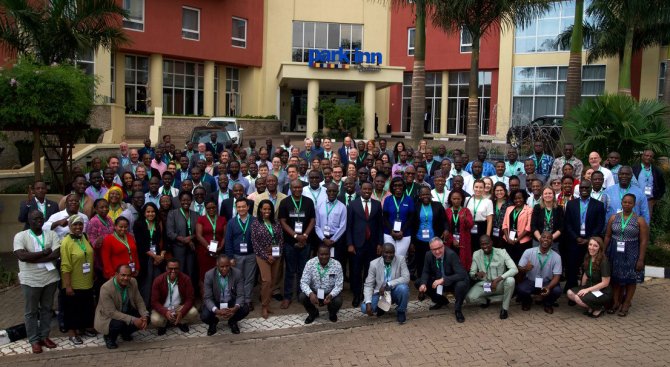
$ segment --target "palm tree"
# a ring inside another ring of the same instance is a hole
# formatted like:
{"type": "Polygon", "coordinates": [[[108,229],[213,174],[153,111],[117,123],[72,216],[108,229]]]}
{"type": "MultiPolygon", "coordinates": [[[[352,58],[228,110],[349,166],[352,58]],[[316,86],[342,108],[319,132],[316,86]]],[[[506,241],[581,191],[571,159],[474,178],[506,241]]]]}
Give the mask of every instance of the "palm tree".
{"type": "Polygon", "coordinates": [[[440,27],[446,32],[456,34],[462,30],[470,33],[472,40],[472,47],[469,83],[468,118],[466,132],[466,151],[470,157],[476,156],[479,148],[479,113],[478,108],[479,100],[478,81],[480,45],[480,40],[489,32],[497,31],[498,25],[505,30],[510,30],[516,26],[524,26],[551,7],[551,1],[547,0],[432,0],[430,2],[434,9],[432,16],[433,24],[440,27]]]}
{"type": "Polygon", "coordinates": [[[568,117],[571,110],[580,103],[581,95],[581,86],[582,82],[581,78],[582,66],[583,29],[583,14],[584,0],[576,0],[575,4],[574,25],[571,38],[570,53],[567,75],[564,108],[564,116],[568,117]]]}
{"type": "Polygon", "coordinates": [[[47,65],[54,63],[71,63],[79,53],[85,50],[96,50],[101,47],[110,50],[129,40],[122,29],[122,18],[128,14],[113,0],[57,0],[43,1],[17,0],[0,0],[0,7],[3,11],[0,15],[0,45],[10,52],[15,52],[20,56],[30,55],[39,63],[47,65]]]}
{"type": "Polygon", "coordinates": [[[412,146],[418,146],[419,142],[423,137],[424,133],[425,97],[425,49],[426,35],[425,31],[426,21],[426,0],[414,0],[415,10],[415,36],[414,59],[412,76],[411,103],[411,112],[410,127],[412,146]]]}

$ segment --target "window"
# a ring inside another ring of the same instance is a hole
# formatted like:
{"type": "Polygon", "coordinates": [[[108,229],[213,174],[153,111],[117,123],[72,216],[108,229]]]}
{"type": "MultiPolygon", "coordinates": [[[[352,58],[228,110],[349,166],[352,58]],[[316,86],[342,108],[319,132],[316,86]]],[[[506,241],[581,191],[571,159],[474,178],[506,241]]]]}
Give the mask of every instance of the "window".
{"type": "Polygon", "coordinates": [[[469,31],[466,29],[461,28],[460,35],[460,51],[461,53],[465,53],[472,52],[472,37],[469,31]]]}
{"type": "Polygon", "coordinates": [[[353,52],[356,48],[363,49],[363,26],[355,24],[325,23],[294,21],[293,24],[292,47],[292,61],[299,62],[308,62],[308,49],[314,48],[332,50],[338,50],[340,47],[349,52],[350,60],[353,56],[353,52]]]}
{"type": "MultiPolygon", "coordinates": [[[[442,72],[425,72],[425,111],[423,129],[425,133],[431,133],[440,134],[441,103],[442,89],[442,72]]],[[[412,81],[412,73],[405,73],[403,81],[402,111],[401,130],[408,133],[411,129],[411,103],[412,81]]]]}
{"type": "Polygon", "coordinates": [[[177,115],[202,115],[203,111],[204,91],[203,93],[204,79],[204,64],[174,60],[163,60],[163,106],[165,113],[177,115]]]}
{"type": "Polygon", "coordinates": [[[413,56],[414,55],[415,43],[415,28],[409,28],[407,33],[408,41],[407,55],[409,56],[413,56]]]}
{"type": "Polygon", "coordinates": [[[129,29],[141,31],[145,30],[144,29],[144,0],[123,0],[123,9],[128,12],[128,17],[123,20],[123,27],[129,29]]]}
{"type": "Polygon", "coordinates": [[[659,100],[663,100],[664,94],[665,83],[666,77],[666,62],[662,62],[660,65],[659,77],[658,98],[659,100]]]}
{"type": "Polygon", "coordinates": [[[75,66],[80,69],[84,71],[88,75],[94,75],[94,53],[93,49],[89,49],[84,51],[78,52],[75,59],[75,66]]]}
{"type": "MultiPolygon", "coordinates": [[[[515,53],[522,53],[551,52],[558,51],[569,51],[569,49],[564,49],[555,43],[558,35],[574,24],[575,2],[574,0],[555,2],[553,8],[544,14],[535,19],[525,28],[517,28],[515,32],[515,53]]],[[[586,12],[591,2],[590,0],[585,0],[584,5],[584,20],[589,22],[586,12]]]]}
{"type": "MultiPolygon", "coordinates": [[[[548,67],[514,67],[512,121],[528,122],[538,117],[548,115],[562,115],[567,77],[567,66],[552,66],[548,67]]],[[[606,69],[604,65],[584,65],[582,69],[582,100],[603,94],[605,83],[605,73],[606,69]]]]}
{"type": "Polygon", "coordinates": [[[219,84],[218,86],[219,80],[219,67],[215,65],[214,78],[214,116],[219,116],[219,84]]]}
{"type": "Polygon", "coordinates": [[[125,91],[126,113],[147,113],[147,92],[149,68],[149,61],[147,57],[127,55],[125,57],[125,91]]]}
{"type": "Polygon", "coordinates": [[[182,20],[182,38],[186,39],[195,40],[199,40],[200,10],[195,8],[183,7],[182,20]]]}
{"type": "Polygon", "coordinates": [[[226,90],[225,111],[225,115],[230,116],[239,116],[240,112],[241,102],[239,90],[239,68],[232,68],[228,67],[226,70],[226,90]]]}
{"type": "Polygon", "coordinates": [[[242,48],[246,48],[247,38],[247,20],[241,18],[237,18],[233,17],[232,20],[232,46],[242,48]]]}
{"type": "MultiPolygon", "coordinates": [[[[447,134],[465,134],[468,112],[469,86],[469,71],[462,71],[460,72],[449,72],[448,99],[447,134]]],[[[491,94],[491,86],[492,72],[488,71],[480,71],[478,75],[479,109],[479,117],[480,135],[489,135],[490,114],[491,108],[490,104],[491,94]]]]}

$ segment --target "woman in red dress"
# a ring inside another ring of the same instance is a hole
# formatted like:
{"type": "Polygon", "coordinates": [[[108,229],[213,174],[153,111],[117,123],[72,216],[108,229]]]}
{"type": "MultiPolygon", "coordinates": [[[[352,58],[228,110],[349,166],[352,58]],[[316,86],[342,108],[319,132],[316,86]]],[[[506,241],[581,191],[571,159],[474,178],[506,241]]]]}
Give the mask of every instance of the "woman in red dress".
{"type": "Polygon", "coordinates": [[[131,268],[133,277],[136,277],[140,269],[140,262],[138,256],[137,248],[135,240],[132,234],[128,233],[129,221],[125,217],[121,216],[115,220],[113,233],[108,235],[104,238],[102,247],[100,251],[103,265],[103,274],[106,280],[113,277],[119,265],[128,264],[131,268]]]}
{"type": "Polygon", "coordinates": [[[196,254],[199,271],[199,275],[200,289],[204,289],[203,284],[205,273],[216,266],[216,260],[218,255],[223,252],[226,223],[226,219],[222,216],[217,215],[218,208],[216,200],[210,200],[205,203],[206,214],[199,217],[196,226],[196,240],[197,238],[196,254]],[[210,244],[216,248],[210,248],[210,244]],[[215,245],[213,241],[217,241],[215,245]]]}
{"type": "Polygon", "coordinates": [[[460,259],[461,265],[469,272],[472,262],[471,239],[471,230],[474,224],[472,215],[469,209],[462,207],[463,197],[460,191],[452,191],[450,198],[450,207],[446,209],[447,223],[447,240],[445,244],[457,253],[460,259]]]}

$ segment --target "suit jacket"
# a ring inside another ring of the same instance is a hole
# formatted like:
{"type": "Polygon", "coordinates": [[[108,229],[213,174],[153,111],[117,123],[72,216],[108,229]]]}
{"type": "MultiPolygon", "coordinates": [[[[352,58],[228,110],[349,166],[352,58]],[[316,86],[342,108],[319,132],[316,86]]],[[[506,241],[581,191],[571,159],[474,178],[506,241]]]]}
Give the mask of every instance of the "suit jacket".
{"type": "MultiPolygon", "coordinates": [[[[222,292],[218,279],[218,268],[214,267],[206,272],[204,278],[204,282],[203,305],[206,309],[211,310],[215,307],[218,309],[220,305],[222,292]]],[[[229,278],[227,286],[231,298],[229,302],[229,306],[243,303],[244,299],[243,293],[244,289],[244,280],[241,272],[238,268],[231,267],[228,276],[229,278]],[[240,293],[238,297],[238,289],[240,293]]]]}
{"type": "MultiPolygon", "coordinates": [[[[432,200],[430,204],[432,212],[432,220],[433,224],[434,236],[441,237],[441,235],[445,229],[445,225],[447,221],[446,213],[444,207],[439,203],[432,200]]],[[[421,207],[423,203],[417,203],[411,219],[411,234],[413,238],[416,238],[417,232],[419,228],[420,223],[421,215],[423,215],[421,207]]]]}
{"type": "Polygon", "coordinates": [[[370,199],[369,218],[366,221],[362,198],[359,196],[352,201],[347,209],[347,228],[346,235],[347,245],[352,244],[357,248],[362,248],[366,246],[365,235],[367,226],[369,226],[371,238],[367,246],[370,246],[370,250],[374,250],[379,245],[383,245],[383,213],[380,201],[370,199]]]}
{"type": "MultiPolygon", "coordinates": [[[[160,275],[153,281],[151,295],[151,308],[162,315],[167,316],[168,309],[164,305],[169,293],[167,281],[168,277],[168,273],[166,272],[160,275]]],[[[193,306],[194,302],[194,290],[189,276],[184,273],[180,273],[177,279],[177,284],[182,306],[181,313],[183,318],[185,316],[193,306]]]]}
{"type": "Polygon", "coordinates": [[[348,155],[344,146],[342,146],[338,149],[338,153],[340,157],[342,165],[343,165],[346,167],[347,163],[348,165],[349,159],[348,155]]]}
{"type": "MultiPolygon", "coordinates": [[[[289,196],[290,183],[287,177],[287,181],[282,188],[281,192],[286,195],[289,196]]],[[[309,186],[309,183],[304,181],[301,181],[303,188],[309,186]]]]}
{"type": "MultiPolygon", "coordinates": [[[[225,217],[226,221],[229,222],[233,216],[233,205],[237,204],[231,194],[229,198],[224,200],[222,203],[221,208],[219,215],[225,217]]],[[[249,207],[249,213],[253,213],[254,201],[247,199],[246,200],[249,207]]]]}
{"type": "MultiPolygon", "coordinates": [[[[186,232],[188,230],[186,221],[179,208],[170,211],[167,218],[166,229],[167,236],[173,246],[183,246],[183,244],[177,242],[177,237],[180,236],[184,237],[190,235],[186,232]]],[[[195,235],[195,229],[198,217],[197,213],[191,210],[190,209],[188,215],[190,219],[191,235],[195,235]]]]}
{"type": "MultiPolygon", "coordinates": [[[[218,205],[219,195],[221,190],[219,189],[210,193],[206,196],[206,198],[205,202],[210,201],[210,200],[216,202],[218,207],[218,205]]],[[[233,196],[232,191],[233,190],[227,190],[227,191],[229,198],[233,196]]]]}
{"type": "MultiPolygon", "coordinates": [[[[461,264],[459,257],[454,251],[444,246],[443,263],[444,272],[442,275],[442,279],[444,279],[444,287],[448,287],[459,281],[468,281],[468,274],[461,264]]],[[[430,287],[433,280],[437,279],[438,268],[437,270],[436,258],[430,250],[426,254],[424,261],[424,266],[420,284],[430,287]]]]}
{"type": "Polygon", "coordinates": [[[581,223],[580,212],[580,199],[574,199],[569,201],[566,206],[566,210],[564,220],[564,226],[567,244],[576,244],[575,240],[578,237],[588,238],[592,236],[598,236],[603,237],[605,231],[606,215],[604,204],[598,200],[591,198],[588,204],[585,219],[585,236],[580,236],[581,223]]]}
{"type": "Polygon", "coordinates": [[[211,141],[210,141],[205,144],[206,146],[206,151],[208,151],[212,152],[214,156],[214,160],[217,161],[220,154],[222,152],[224,148],[222,143],[218,142],[217,141],[216,146],[213,145],[211,141]]]}
{"type": "MultiPolygon", "coordinates": [[[[28,219],[28,215],[31,211],[35,210],[39,210],[37,203],[37,199],[33,197],[33,200],[29,202],[26,200],[20,202],[19,209],[18,221],[21,223],[25,223],[24,230],[29,229],[28,219]]],[[[46,212],[44,222],[47,222],[50,216],[58,212],[59,210],[58,203],[51,200],[45,198],[46,212]]]]}
{"type": "MultiPolygon", "coordinates": [[[[371,261],[364,287],[364,303],[370,303],[374,293],[379,293],[379,289],[385,282],[385,266],[383,256],[371,261]]],[[[410,280],[410,275],[404,256],[395,256],[391,264],[391,280],[387,283],[391,287],[402,284],[408,284],[410,280]]]]}
{"type": "MultiPolygon", "coordinates": [[[[95,311],[95,316],[94,325],[95,329],[104,334],[109,334],[109,325],[112,319],[119,320],[129,324],[134,316],[122,312],[122,298],[121,293],[117,291],[113,282],[114,277],[107,281],[101,286],[98,304],[95,311]]],[[[127,287],[127,291],[128,301],[131,307],[137,310],[141,316],[148,316],[148,312],[138,289],[138,285],[135,278],[131,278],[127,287]]]]}
{"type": "MultiPolygon", "coordinates": [[[[347,198],[346,198],[349,194],[343,189],[344,190],[340,191],[336,199],[346,205],[347,205],[347,198]]],[[[360,197],[360,195],[359,191],[355,191],[354,196],[355,194],[354,200],[355,200],[360,197]]],[[[351,204],[351,201],[348,203],[351,204]]]]}
{"type": "MultiPolygon", "coordinates": [[[[665,184],[663,173],[661,171],[656,165],[652,165],[651,170],[654,186],[652,192],[652,197],[655,199],[661,199],[665,193],[666,189],[665,184]]],[[[640,163],[636,163],[632,168],[633,172],[635,178],[639,178],[640,174],[642,171],[642,167],[640,163]]],[[[640,188],[644,191],[644,186],[640,188]]]]}

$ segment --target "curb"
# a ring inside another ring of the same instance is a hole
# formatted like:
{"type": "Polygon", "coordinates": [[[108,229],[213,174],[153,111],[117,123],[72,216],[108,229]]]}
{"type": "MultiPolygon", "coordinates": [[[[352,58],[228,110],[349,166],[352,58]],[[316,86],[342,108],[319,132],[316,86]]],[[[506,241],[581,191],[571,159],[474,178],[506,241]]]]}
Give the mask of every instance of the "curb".
{"type": "Polygon", "coordinates": [[[645,276],[648,277],[666,279],[670,278],[670,268],[666,268],[653,266],[645,266],[645,276]]]}

